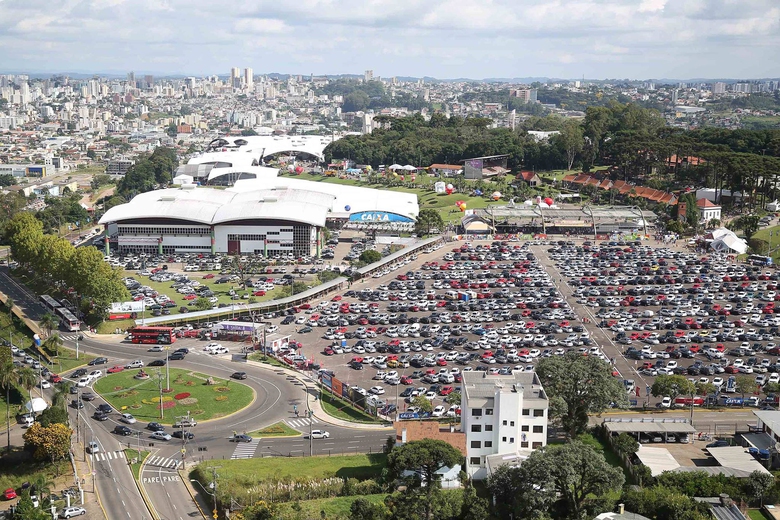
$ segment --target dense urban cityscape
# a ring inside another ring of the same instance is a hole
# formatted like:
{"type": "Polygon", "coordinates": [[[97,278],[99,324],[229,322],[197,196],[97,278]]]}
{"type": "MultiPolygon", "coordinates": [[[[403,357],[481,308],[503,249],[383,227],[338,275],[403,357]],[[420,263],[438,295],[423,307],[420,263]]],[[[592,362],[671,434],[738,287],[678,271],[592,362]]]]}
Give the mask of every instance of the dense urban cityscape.
{"type": "Polygon", "coordinates": [[[780,68],[780,10],[773,2],[565,0],[543,4],[446,0],[345,5],[343,1],[221,6],[197,2],[40,4],[0,0],[1,40],[9,51],[0,63],[0,399],[5,415],[0,472],[0,518],[331,520],[741,520],[780,519],[780,280],[780,68]]]}

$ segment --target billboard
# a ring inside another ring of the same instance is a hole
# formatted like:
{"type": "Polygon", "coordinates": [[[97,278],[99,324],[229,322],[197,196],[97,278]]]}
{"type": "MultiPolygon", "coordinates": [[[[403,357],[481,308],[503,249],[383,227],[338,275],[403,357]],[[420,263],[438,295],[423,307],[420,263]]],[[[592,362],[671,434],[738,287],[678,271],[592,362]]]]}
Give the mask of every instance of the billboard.
{"type": "Polygon", "coordinates": [[[31,166],[27,168],[27,176],[37,176],[42,177],[46,175],[45,170],[45,166],[31,166]]]}
{"type": "Polygon", "coordinates": [[[352,213],[349,218],[350,222],[382,223],[387,222],[414,222],[411,218],[393,213],[377,211],[369,211],[367,212],[362,212],[352,213]]]}
{"type": "Polygon", "coordinates": [[[482,159],[471,159],[465,161],[464,166],[464,179],[481,180],[483,177],[483,169],[484,163],[482,159]]]}
{"type": "Polygon", "coordinates": [[[332,392],[338,396],[343,396],[343,389],[342,382],[338,379],[334,377],[333,379],[332,377],[332,392]]]}
{"type": "Polygon", "coordinates": [[[140,301],[115,302],[110,305],[109,312],[113,313],[126,312],[142,312],[144,309],[144,304],[142,300],[140,301]]]}

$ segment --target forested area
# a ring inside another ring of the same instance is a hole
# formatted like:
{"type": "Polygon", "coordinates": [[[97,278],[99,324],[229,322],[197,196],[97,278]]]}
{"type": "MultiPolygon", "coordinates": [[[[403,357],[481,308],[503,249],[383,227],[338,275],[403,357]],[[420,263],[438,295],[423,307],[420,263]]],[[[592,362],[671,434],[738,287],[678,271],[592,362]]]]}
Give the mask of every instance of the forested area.
{"type": "Polygon", "coordinates": [[[353,112],[371,109],[379,109],[391,107],[405,107],[413,111],[418,111],[424,108],[430,108],[430,104],[421,97],[410,93],[402,92],[397,93],[393,96],[386,89],[382,81],[362,81],[355,79],[337,79],[314,91],[316,95],[343,96],[344,100],[342,107],[343,112],[353,112]]]}
{"type": "Polygon", "coordinates": [[[175,150],[167,147],[157,147],[151,155],[139,157],[135,164],[129,169],[125,176],[118,184],[116,193],[126,201],[131,199],[138,194],[153,190],[158,185],[166,185],[171,182],[173,174],[179,163],[175,150]]]}

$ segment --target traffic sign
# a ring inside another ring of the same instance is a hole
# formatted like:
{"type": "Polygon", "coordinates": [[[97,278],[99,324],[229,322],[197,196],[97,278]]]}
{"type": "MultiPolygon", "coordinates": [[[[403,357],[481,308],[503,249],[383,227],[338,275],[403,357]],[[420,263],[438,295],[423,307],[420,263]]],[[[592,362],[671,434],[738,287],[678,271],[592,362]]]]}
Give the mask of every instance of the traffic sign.
{"type": "Polygon", "coordinates": [[[218,518],[218,513],[216,508],[212,511],[214,520],[217,520],[218,518]]]}
{"type": "Polygon", "coordinates": [[[186,454],[186,450],[187,449],[183,448],[180,450],[182,454],[186,454]]]}
{"type": "Polygon", "coordinates": [[[92,470],[92,476],[95,476],[96,474],[96,470],[92,470]]]}

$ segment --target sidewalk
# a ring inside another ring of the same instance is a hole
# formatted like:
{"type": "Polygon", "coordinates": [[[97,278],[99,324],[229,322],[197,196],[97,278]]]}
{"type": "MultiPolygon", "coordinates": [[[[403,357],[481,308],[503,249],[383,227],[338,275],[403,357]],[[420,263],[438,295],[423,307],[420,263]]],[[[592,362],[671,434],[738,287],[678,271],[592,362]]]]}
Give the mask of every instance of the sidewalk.
{"type": "MultiPolygon", "coordinates": [[[[320,401],[317,399],[309,402],[312,411],[317,419],[329,424],[341,427],[362,430],[375,430],[379,431],[392,429],[392,426],[387,426],[380,424],[372,424],[352,422],[336,418],[326,413],[323,409],[320,401]]],[[[286,368],[269,365],[257,361],[247,360],[247,364],[264,369],[283,373],[288,376],[296,378],[308,388],[317,388],[317,381],[303,373],[286,368]]]]}
{"type": "MultiPolygon", "coordinates": [[[[84,491],[84,502],[83,506],[87,511],[86,520],[108,519],[107,515],[100,501],[99,495],[96,491],[94,477],[91,475],[93,470],[89,462],[89,457],[83,460],[85,452],[84,444],[79,443],[74,444],[74,452],[73,459],[75,463],[76,474],[82,483],[81,486],[84,491]]],[[[71,505],[82,505],[78,499],[72,500],[71,505]]]]}

